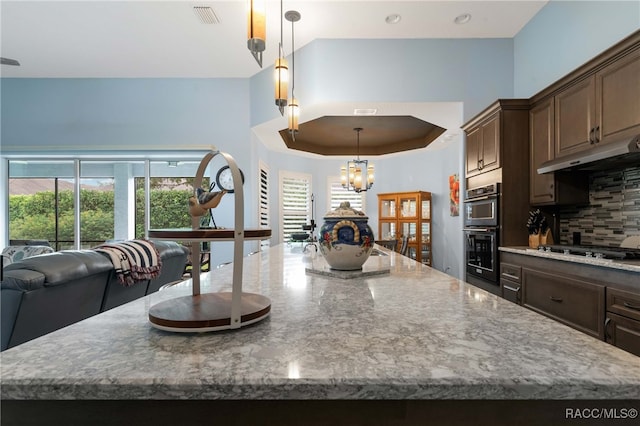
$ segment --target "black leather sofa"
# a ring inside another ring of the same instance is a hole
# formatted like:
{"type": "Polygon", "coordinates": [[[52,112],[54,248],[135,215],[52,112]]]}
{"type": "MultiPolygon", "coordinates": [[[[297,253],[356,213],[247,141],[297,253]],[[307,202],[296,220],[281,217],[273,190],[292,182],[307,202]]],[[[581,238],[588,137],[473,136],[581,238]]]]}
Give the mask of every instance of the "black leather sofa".
{"type": "Polygon", "coordinates": [[[158,277],[126,287],[118,282],[113,265],[107,255],[91,250],[68,250],[26,258],[4,268],[2,281],[0,285],[1,319],[1,351],[12,347],[154,292],[164,285],[181,279],[187,261],[188,249],[174,242],[156,241],[155,245],[162,263],[161,273],[158,277]]]}

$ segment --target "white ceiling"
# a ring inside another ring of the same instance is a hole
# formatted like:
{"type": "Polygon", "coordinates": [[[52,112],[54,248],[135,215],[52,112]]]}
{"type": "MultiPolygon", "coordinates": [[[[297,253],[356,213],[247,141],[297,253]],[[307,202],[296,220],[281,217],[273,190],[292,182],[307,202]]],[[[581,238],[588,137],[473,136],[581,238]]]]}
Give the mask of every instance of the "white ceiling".
{"type": "MultiPolygon", "coordinates": [[[[1,65],[0,72],[3,77],[154,77],[247,78],[261,70],[246,47],[246,0],[212,1],[94,1],[90,0],[72,1],[2,1],[0,5],[1,39],[0,56],[19,60],[21,67],[1,65]],[[212,25],[202,24],[193,12],[193,6],[211,6],[221,22],[212,25]]],[[[316,39],[393,38],[512,38],[548,1],[418,0],[411,1],[371,0],[297,0],[283,2],[284,11],[293,9],[301,12],[301,20],[295,24],[295,43],[297,49],[316,39]],[[472,14],[472,20],[464,25],[454,24],[454,18],[463,13],[472,14]],[[401,15],[401,21],[394,25],[385,24],[385,16],[396,13],[401,15]]],[[[280,36],[280,1],[267,0],[267,47],[264,53],[263,67],[271,67],[276,58],[280,36]]],[[[284,48],[287,55],[291,53],[291,23],[284,21],[284,48]]]]}

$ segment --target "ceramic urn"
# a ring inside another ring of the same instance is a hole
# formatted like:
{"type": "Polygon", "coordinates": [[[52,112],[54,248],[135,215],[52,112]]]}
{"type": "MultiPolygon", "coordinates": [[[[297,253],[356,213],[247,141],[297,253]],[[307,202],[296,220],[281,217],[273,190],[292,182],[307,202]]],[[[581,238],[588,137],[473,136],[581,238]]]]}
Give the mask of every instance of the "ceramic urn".
{"type": "Polygon", "coordinates": [[[349,202],[344,202],[337,208],[324,216],[324,222],[319,231],[319,248],[326,261],[331,268],[337,270],[360,270],[371,253],[374,242],[373,230],[368,226],[368,217],[362,212],[351,207],[349,202]]]}

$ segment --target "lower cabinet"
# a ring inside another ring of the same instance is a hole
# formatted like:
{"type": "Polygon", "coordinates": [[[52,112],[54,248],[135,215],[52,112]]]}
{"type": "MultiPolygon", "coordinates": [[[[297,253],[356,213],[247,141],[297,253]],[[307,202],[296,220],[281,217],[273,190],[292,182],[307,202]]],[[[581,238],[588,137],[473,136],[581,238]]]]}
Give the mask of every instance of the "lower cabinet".
{"type": "Polygon", "coordinates": [[[526,307],[556,320],[576,329],[600,339],[604,339],[605,286],[588,281],[526,268],[522,268],[523,292],[522,305],[526,307]]]}
{"type": "Polygon", "coordinates": [[[501,294],[503,298],[517,304],[521,304],[521,272],[522,268],[520,266],[507,263],[500,263],[500,280],[501,294]]]}
{"type": "Polygon", "coordinates": [[[607,310],[605,324],[605,331],[606,341],[624,350],[640,356],[640,294],[620,290],[611,288],[607,288],[607,297],[606,302],[607,310]]]}
{"type": "Polygon", "coordinates": [[[640,274],[636,272],[575,263],[510,252],[500,251],[500,280],[502,297],[620,348],[640,357],[640,274]]]}

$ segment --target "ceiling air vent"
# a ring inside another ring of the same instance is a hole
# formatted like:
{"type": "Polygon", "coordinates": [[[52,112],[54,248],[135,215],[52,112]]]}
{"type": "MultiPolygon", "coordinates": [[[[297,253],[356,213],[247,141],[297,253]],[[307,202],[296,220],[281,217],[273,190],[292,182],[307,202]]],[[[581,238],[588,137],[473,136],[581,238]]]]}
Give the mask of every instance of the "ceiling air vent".
{"type": "Polygon", "coordinates": [[[220,23],[220,21],[215,13],[211,7],[205,6],[194,6],[193,8],[195,13],[203,24],[216,24],[220,23]]]}
{"type": "Polygon", "coordinates": [[[357,108],[355,109],[354,110],[354,115],[359,116],[363,116],[376,115],[377,111],[377,109],[371,108],[357,108]]]}

